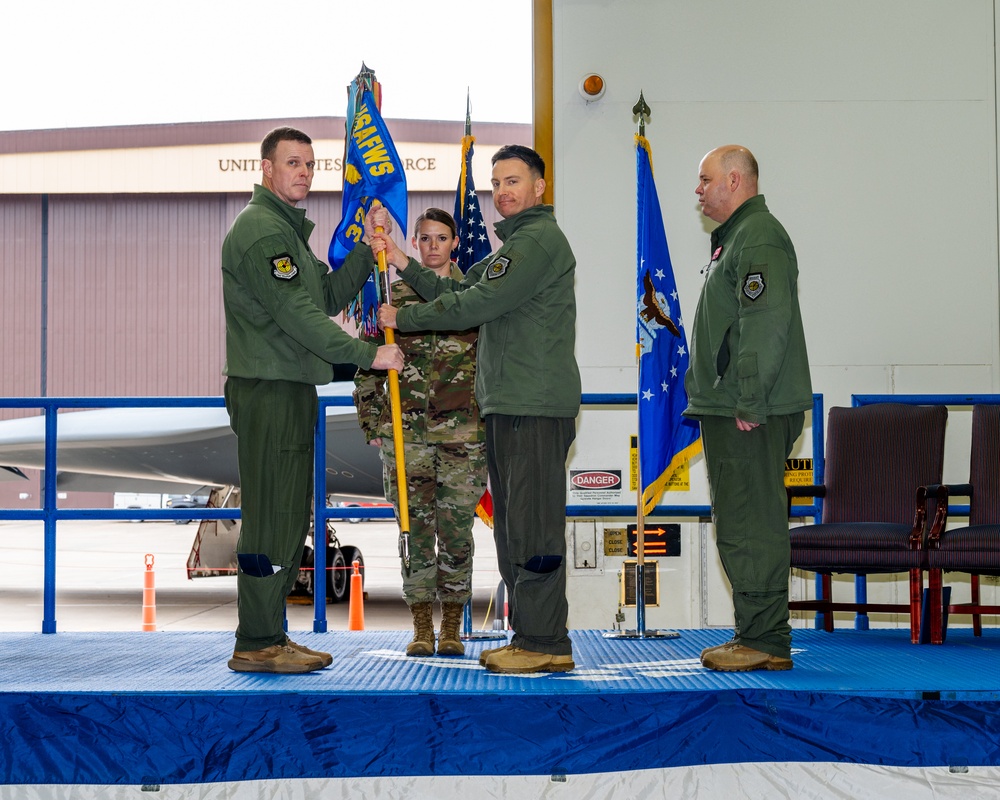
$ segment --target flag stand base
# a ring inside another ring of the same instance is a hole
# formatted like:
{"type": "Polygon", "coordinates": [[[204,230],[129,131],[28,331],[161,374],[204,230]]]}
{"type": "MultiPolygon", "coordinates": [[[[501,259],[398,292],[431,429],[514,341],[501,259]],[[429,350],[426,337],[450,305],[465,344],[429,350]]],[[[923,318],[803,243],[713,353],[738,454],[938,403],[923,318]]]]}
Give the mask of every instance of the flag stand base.
{"type": "Polygon", "coordinates": [[[463,629],[459,637],[463,641],[489,641],[506,640],[508,635],[506,631],[501,629],[496,630],[472,631],[472,608],[471,599],[465,605],[463,612],[463,629]]]}
{"type": "Polygon", "coordinates": [[[680,638],[680,633],[675,631],[659,630],[633,630],[609,631],[602,634],[604,639],[669,639],[680,638]]]}
{"type": "Polygon", "coordinates": [[[506,632],[502,631],[493,632],[489,631],[472,631],[462,633],[459,638],[463,641],[487,641],[491,640],[495,641],[502,640],[506,640],[508,637],[506,632]]]}

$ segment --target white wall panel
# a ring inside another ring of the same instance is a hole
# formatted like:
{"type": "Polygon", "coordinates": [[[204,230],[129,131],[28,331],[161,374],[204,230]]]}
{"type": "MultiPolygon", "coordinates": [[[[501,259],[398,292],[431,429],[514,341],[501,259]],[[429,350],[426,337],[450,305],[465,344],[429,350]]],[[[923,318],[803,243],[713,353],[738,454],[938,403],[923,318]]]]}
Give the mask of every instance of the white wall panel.
{"type": "MultiPolygon", "coordinates": [[[[578,354],[586,392],[635,391],[635,123],[631,110],[641,91],[653,114],[645,130],[652,146],[656,183],[685,319],[692,319],[709,253],[712,224],[701,216],[694,192],[699,161],[710,148],[727,143],[746,144],[760,161],[762,192],[798,250],[802,304],[815,391],[823,393],[826,407],[849,404],[852,393],[992,393],[1000,391],[1000,292],[998,246],[995,8],[990,0],[946,4],[929,0],[833,0],[824,4],[779,0],[742,4],[713,0],[695,3],[678,0],[553,0],[554,68],[555,198],[557,215],[578,257],[578,354]],[[586,103],[577,91],[580,78],[594,71],[606,78],[606,93],[598,102],[586,103]]],[[[691,615],[690,624],[732,624],[727,585],[716,560],[711,526],[706,526],[704,586],[692,579],[690,590],[705,592],[706,618],[691,615]]],[[[945,476],[959,481],[968,470],[968,422],[959,409],[951,414],[945,476]]],[[[584,414],[571,466],[583,465],[592,446],[609,462],[624,459],[617,434],[592,445],[590,423],[584,414]]],[[[702,456],[692,462],[692,491],[684,501],[667,496],[665,503],[708,501],[702,456]]],[[[871,591],[894,597],[902,591],[894,580],[877,580],[871,591]]],[[[811,431],[797,445],[796,455],[811,455],[811,431]]]]}

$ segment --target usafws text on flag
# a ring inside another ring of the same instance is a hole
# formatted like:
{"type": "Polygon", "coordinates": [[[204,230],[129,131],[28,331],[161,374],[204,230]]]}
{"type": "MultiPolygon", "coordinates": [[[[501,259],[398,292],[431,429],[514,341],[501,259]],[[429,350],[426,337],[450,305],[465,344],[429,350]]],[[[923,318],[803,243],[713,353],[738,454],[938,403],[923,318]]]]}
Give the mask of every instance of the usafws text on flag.
{"type": "Polygon", "coordinates": [[[407,195],[405,174],[400,159],[370,90],[365,90],[356,111],[349,135],[344,170],[342,218],[333,236],[329,250],[330,265],[336,269],[342,265],[348,254],[362,237],[364,216],[374,199],[378,199],[397,222],[404,237],[407,229],[407,195]]]}

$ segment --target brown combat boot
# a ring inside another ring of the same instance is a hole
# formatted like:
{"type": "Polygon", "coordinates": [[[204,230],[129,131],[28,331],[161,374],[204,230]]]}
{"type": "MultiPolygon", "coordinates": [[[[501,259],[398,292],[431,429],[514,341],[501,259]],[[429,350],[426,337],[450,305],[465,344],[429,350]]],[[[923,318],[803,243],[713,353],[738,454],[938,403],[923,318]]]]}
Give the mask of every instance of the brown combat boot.
{"type": "Polygon", "coordinates": [[[333,661],[332,654],[311,649],[303,645],[296,643],[286,636],[285,645],[300,653],[320,659],[324,668],[331,665],[333,661]]]}
{"type": "Polygon", "coordinates": [[[434,654],[434,640],[433,607],[431,602],[417,603],[410,606],[414,627],[414,633],[412,641],[406,647],[406,656],[429,656],[434,654]]]}
{"type": "Polygon", "coordinates": [[[479,661],[480,666],[486,667],[487,659],[492,655],[501,651],[513,649],[513,645],[509,643],[501,647],[485,649],[480,652],[479,661]]]}
{"type": "Polygon", "coordinates": [[[702,665],[710,670],[726,672],[743,672],[757,670],[781,671],[793,669],[793,663],[791,659],[773,655],[756,650],[734,642],[730,642],[720,648],[711,650],[702,657],[702,665]]]}
{"type": "Polygon", "coordinates": [[[720,650],[736,643],[735,639],[719,645],[706,648],[701,651],[700,658],[702,664],[704,665],[705,659],[709,654],[715,651],[720,650]]]}
{"type": "Polygon", "coordinates": [[[460,639],[459,628],[463,615],[464,604],[455,602],[442,602],[442,618],[437,651],[441,655],[450,655],[463,656],[466,648],[460,639]]]}
{"type": "Polygon", "coordinates": [[[498,650],[487,658],[486,669],[492,672],[508,674],[524,674],[544,672],[567,672],[575,669],[575,664],[571,655],[556,655],[530,651],[516,647],[510,647],[502,650],[498,650]]]}
{"type": "Polygon", "coordinates": [[[237,672],[244,672],[286,674],[300,674],[323,669],[324,665],[320,658],[306,654],[286,645],[274,645],[257,651],[236,651],[228,663],[230,669],[237,672]]]}

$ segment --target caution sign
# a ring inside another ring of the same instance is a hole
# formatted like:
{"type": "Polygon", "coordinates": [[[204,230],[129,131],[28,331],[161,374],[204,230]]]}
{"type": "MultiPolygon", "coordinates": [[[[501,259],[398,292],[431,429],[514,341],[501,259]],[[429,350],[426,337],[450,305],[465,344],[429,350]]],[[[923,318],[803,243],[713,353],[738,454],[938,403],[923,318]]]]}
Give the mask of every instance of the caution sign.
{"type": "MultiPolygon", "coordinates": [[[[814,481],[813,464],[813,458],[794,458],[785,460],[785,470],[784,483],[786,487],[793,486],[812,486],[814,481]]],[[[792,505],[800,505],[809,506],[813,504],[814,499],[805,497],[792,498],[792,505]]]]}

